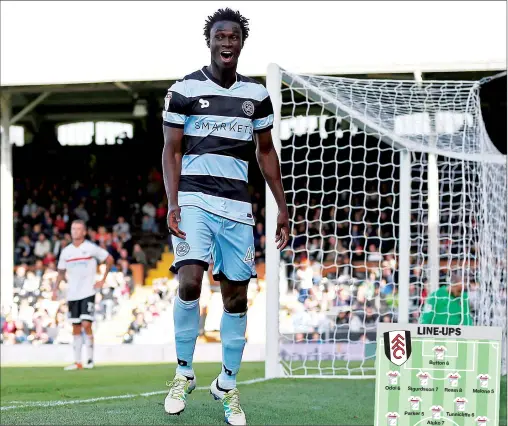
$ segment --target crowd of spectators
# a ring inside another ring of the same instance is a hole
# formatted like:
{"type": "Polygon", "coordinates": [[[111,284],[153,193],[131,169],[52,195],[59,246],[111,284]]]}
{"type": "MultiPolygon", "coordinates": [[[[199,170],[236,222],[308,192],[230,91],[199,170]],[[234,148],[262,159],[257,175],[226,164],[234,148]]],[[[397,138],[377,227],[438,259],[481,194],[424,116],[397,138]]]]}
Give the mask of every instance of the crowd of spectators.
{"type": "Polygon", "coordinates": [[[145,300],[137,305],[132,311],[132,320],[128,328],[123,337],[123,343],[128,344],[133,343],[137,335],[144,329],[155,322],[161,315],[173,302],[176,295],[177,285],[176,280],[170,280],[166,277],[153,280],[152,287],[152,291],[145,300]]]}
{"type": "MultiPolygon", "coordinates": [[[[289,207],[292,220],[291,239],[287,249],[281,254],[284,264],[281,279],[285,281],[281,303],[281,332],[290,340],[298,342],[348,339],[356,333],[364,337],[376,329],[377,321],[393,322],[398,320],[398,269],[396,251],[398,217],[393,197],[387,190],[384,195],[369,189],[362,194],[350,195],[344,192],[341,199],[324,207],[314,198],[304,203],[297,200],[289,207]]],[[[426,247],[417,241],[413,241],[411,260],[409,313],[411,322],[416,324],[429,292],[428,278],[422,262],[426,255],[426,247]]],[[[440,255],[449,260],[458,254],[454,251],[456,244],[451,244],[449,239],[441,239],[440,255]]],[[[476,284],[471,276],[470,300],[474,300],[476,284]]],[[[449,271],[441,269],[440,284],[446,283],[449,271]]],[[[412,214],[412,227],[418,226],[418,218],[412,214]]],[[[417,233],[417,229],[412,229],[413,236],[417,233]]]]}
{"type": "MultiPolygon", "coordinates": [[[[13,304],[9,310],[0,312],[1,342],[5,344],[25,343],[40,344],[69,342],[71,337],[71,326],[68,320],[68,310],[65,298],[67,284],[64,280],[58,289],[54,289],[56,283],[58,258],[62,250],[71,243],[70,225],[74,219],[82,219],[87,225],[89,239],[108,251],[116,261],[107,278],[105,285],[96,295],[95,306],[96,318],[98,322],[111,320],[122,301],[130,297],[134,289],[133,275],[131,265],[137,263],[147,267],[148,263],[144,249],[131,237],[134,230],[150,233],[157,231],[166,214],[164,203],[160,203],[158,208],[153,207],[156,200],[160,198],[162,176],[153,169],[147,179],[135,178],[137,197],[130,202],[128,196],[134,191],[131,186],[125,187],[119,182],[104,180],[102,184],[77,181],[69,182],[64,180],[60,183],[36,182],[32,179],[15,179],[14,197],[14,260],[15,264],[13,304]]],[[[97,281],[104,275],[104,264],[98,268],[97,281]]]]}
{"type": "MultiPolygon", "coordinates": [[[[2,338],[4,343],[48,343],[69,341],[70,334],[65,301],[65,281],[55,295],[51,290],[57,276],[56,265],[61,250],[71,242],[69,228],[73,219],[83,219],[88,225],[88,238],[108,251],[116,261],[105,287],[96,296],[96,313],[99,321],[111,319],[122,300],[129,297],[133,290],[131,263],[148,264],[144,251],[132,238],[133,228],[149,234],[164,231],[167,210],[163,192],[162,175],[153,168],[146,180],[136,177],[133,186],[107,180],[102,183],[76,182],[49,185],[45,182],[37,184],[27,179],[17,179],[15,183],[15,210],[14,215],[15,253],[14,305],[12,311],[2,314],[2,338]]],[[[297,200],[290,204],[291,238],[288,247],[282,252],[283,270],[281,277],[286,284],[281,299],[281,332],[295,336],[295,341],[320,340],[336,336],[340,331],[364,333],[375,328],[378,321],[396,321],[398,301],[396,243],[398,218],[393,196],[367,189],[363,194],[339,199],[332,203],[324,203],[312,198],[307,202],[297,200]]],[[[124,336],[124,343],[131,343],[136,335],[150,324],[171,304],[176,288],[166,280],[155,280],[151,297],[132,311],[133,320],[124,336]]],[[[264,193],[253,191],[255,262],[264,264],[266,247],[264,193]]],[[[427,278],[421,267],[413,266],[410,281],[410,320],[415,323],[428,294],[427,278]]],[[[412,258],[415,266],[418,259],[412,258]]]]}

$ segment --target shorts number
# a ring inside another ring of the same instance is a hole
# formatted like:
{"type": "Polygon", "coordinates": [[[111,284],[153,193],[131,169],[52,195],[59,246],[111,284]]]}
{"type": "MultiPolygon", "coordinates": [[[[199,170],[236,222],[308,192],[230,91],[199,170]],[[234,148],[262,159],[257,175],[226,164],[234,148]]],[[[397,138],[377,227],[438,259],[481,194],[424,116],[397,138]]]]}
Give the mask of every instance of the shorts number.
{"type": "Polygon", "coordinates": [[[254,251],[253,247],[249,247],[245,256],[244,261],[245,262],[247,263],[255,261],[254,260],[254,251]]]}

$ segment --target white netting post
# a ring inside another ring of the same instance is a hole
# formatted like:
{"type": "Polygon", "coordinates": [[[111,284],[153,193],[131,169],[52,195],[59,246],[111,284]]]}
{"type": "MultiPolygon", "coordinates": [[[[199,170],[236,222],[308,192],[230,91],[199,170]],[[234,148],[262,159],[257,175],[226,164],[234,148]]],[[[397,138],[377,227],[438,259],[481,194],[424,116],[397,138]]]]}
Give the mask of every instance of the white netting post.
{"type": "MultiPolygon", "coordinates": [[[[266,231],[265,279],[266,285],[266,334],[265,357],[265,378],[271,378],[282,376],[279,360],[279,278],[280,253],[275,242],[276,225],[278,210],[277,204],[270,188],[266,184],[266,212],[265,210],[266,223],[265,227],[266,231]]],[[[274,111],[274,123],[272,131],[272,140],[278,156],[280,157],[281,148],[280,135],[281,97],[281,77],[280,68],[275,64],[270,64],[268,68],[267,77],[267,87],[272,103],[274,111]]]]}
{"type": "MultiPolygon", "coordinates": [[[[280,361],[287,375],[311,377],[371,376],[374,371],[375,334],[377,321],[418,322],[426,298],[439,283],[440,263],[445,274],[459,273],[469,293],[474,323],[478,325],[500,325],[506,334],[506,158],[495,149],[484,129],[481,114],[478,82],[367,80],[301,75],[281,70],[281,164],[286,196],[290,210],[291,244],[284,257],[288,267],[288,291],[280,297],[280,361]]],[[[273,279],[276,283],[278,270],[272,266],[273,279]]],[[[279,92],[274,84],[270,92],[279,92]]]]}
{"type": "MultiPolygon", "coordinates": [[[[428,178],[428,195],[427,199],[428,207],[428,222],[427,226],[429,239],[427,258],[428,256],[429,286],[431,293],[439,288],[440,280],[440,220],[439,197],[439,173],[436,153],[428,153],[428,170],[427,174],[428,178]]],[[[435,124],[435,118],[430,116],[430,145],[432,148],[436,147],[435,124]]]]}
{"type": "Polygon", "coordinates": [[[400,192],[399,196],[400,200],[399,221],[399,246],[397,262],[398,262],[398,289],[399,293],[398,320],[399,323],[409,323],[410,281],[411,242],[411,156],[409,152],[402,149],[399,155],[400,159],[400,192]]]}
{"type": "Polygon", "coordinates": [[[0,96],[1,106],[1,122],[2,130],[0,146],[0,191],[1,197],[0,220],[0,265],[1,263],[0,273],[1,289],[0,294],[1,298],[0,302],[2,307],[8,310],[12,308],[13,293],[14,269],[14,240],[13,217],[13,181],[12,158],[12,148],[10,138],[11,106],[11,99],[9,94],[5,93],[0,96]]]}
{"type": "MultiPolygon", "coordinates": [[[[428,273],[429,291],[432,292],[439,288],[440,280],[440,223],[439,188],[439,174],[436,154],[428,153],[427,176],[427,184],[428,190],[427,203],[428,207],[427,224],[428,239],[427,256],[428,265],[426,269],[428,273]]],[[[437,145],[436,122],[436,117],[433,115],[429,117],[430,130],[429,141],[429,146],[435,149],[437,145]]],[[[423,79],[421,72],[415,72],[415,77],[418,87],[421,88],[423,79]]]]}

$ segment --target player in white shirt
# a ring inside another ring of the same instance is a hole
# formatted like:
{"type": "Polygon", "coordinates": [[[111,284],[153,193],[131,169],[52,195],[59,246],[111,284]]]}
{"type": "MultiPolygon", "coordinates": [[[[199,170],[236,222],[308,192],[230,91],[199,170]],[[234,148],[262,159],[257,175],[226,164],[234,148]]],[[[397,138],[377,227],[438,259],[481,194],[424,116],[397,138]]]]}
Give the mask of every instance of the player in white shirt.
{"type": "Polygon", "coordinates": [[[71,226],[72,243],[63,249],[58,262],[58,276],[56,284],[57,290],[62,280],[67,279],[67,298],[70,319],[73,325],[73,346],[75,362],[64,369],[73,370],[85,368],[93,368],[93,338],[92,323],[94,319],[94,310],[96,289],[101,289],[114,262],[113,257],[105,250],[85,239],[87,230],[84,222],[76,219],[71,226]],[[104,275],[100,281],[96,282],[97,267],[98,263],[106,262],[106,269],[104,275]],[[81,361],[83,339],[87,350],[87,360],[84,366],[81,361]],[[84,339],[82,334],[84,330],[84,339]]]}

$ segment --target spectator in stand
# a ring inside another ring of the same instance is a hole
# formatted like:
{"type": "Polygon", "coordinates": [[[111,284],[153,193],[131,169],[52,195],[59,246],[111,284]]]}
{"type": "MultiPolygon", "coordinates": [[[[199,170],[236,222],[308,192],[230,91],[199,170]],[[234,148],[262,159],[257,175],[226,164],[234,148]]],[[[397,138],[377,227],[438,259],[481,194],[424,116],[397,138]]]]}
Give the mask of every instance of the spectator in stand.
{"type": "Polygon", "coordinates": [[[383,256],[382,255],[377,248],[375,244],[370,244],[367,259],[368,262],[379,262],[383,260],[383,256]]]}
{"type": "Polygon", "coordinates": [[[308,259],[303,259],[301,266],[297,270],[296,275],[298,282],[297,288],[299,288],[299,295],[298,302],[305,303],[307,299],[311,295],[313,286],[313,278],[314,272],[312,268],[308,259]]]}
{"type": "Polygon", "coordinates": [[[119,252],[119,257],[118,261],[122,261],[123,260],[129,263],[130,263],[130,259],[131,260],[127,250],[122,248],[119,252]]]}
{"type": "Polygon", "coordinates": [[[141,329],[146,327],[146,321],[145,321],[143,313],[138,313],[136,316],[136,320],[131,323],[131,327],[130,328],[136,333],[138,333],[141,329]]]}
{"type": "Polygon", "coordinates": [[[135,244],[133,250],[133,254],[134,262],[137,263],[141,264],[146,267],[147,265],[147,260],[145,252],[144,252],[139,244],[135,244]]]}
{"type": "Polygon", "coordinates": [[[32,215],[37,213],[38,206],[29,198],[26,203],[23,207],[22,212],[22,216],[25,218],[32,215]]]}
{"type": "Polygon", "coordinates": [[[43,260],[43,262],[44,266],[48,266],[55,262],[57,258],[52,252],[48,252],[50,253],[47,253],[43,260]]]}
{"type": "Polygon", "coordinates": [[[53,233],[51,240],[51,253],[56,257],[58,257],[60,253],[62,246],[60,238],[60,235],[57,233],[53,233]]]}
{"type": "Polygon", "coordinates": [[[144,215],[148,215],[149,217],[154,218],[156,217],[156,209],[154,205],[149,201],[147,201],[143,206],[142,208],[142,212],[144,215]]]}
{"type": "Polygon", "coordinates": [[[34,255],[35,255],[37,259],[42,259],[50,252],[51,248],[51,244],[49,240],[47,239],[45,234],[41,233],[40,233],[38,237],[38,241],[35,243],[34,250],[34,255]]]}
{"type": "Polygon", "coordinates": [[[145,214],[142,219],[141,229],[145,232],[149,232],[156,233],[157,231],[157,225],[154,218],[150,216],[145,214]]]}
{"type": "Polygon", "coordinates": [[[95,236],[95,240],[98,245],[103,244],[107,246],[111,244],[112,237],[110,233],[108,232],[107,231],[105,226],[101,226],[98,228],[98,232],[95,236]]]}
{"type": "Polygon", "coordinates": [[[38,260],[35,262],[35,266],[33,270],[33,271],[36,277],[41,278],[42,278],[45,268],[43,263],[42,260],[38,260]]]}
{"type": "Polygon", "coordinates": [[[118,216],[118,221],[113,227],[113,232],[117,233],[118,235],[123,234],[125,234],[125,238],[124,242],[131,238],[130,233],[130,225],[126,222],[124,217],[120,216],[119,218],[118,216]]]}
{"type": "Polygon", "coordinates": [[[30,263],[34,260],[33,251],[33,246],[29,236],[25,235],[19,240],[15,250],[17,255],[19,263],[30,263]]]}
{"type": "Polygon", "coordinates": [[[90,219],[90,217],[86,209],[85,210],[85,205],[82,201],[74,211],[74,214],[81,220],[86,224],[90,219]]]}

